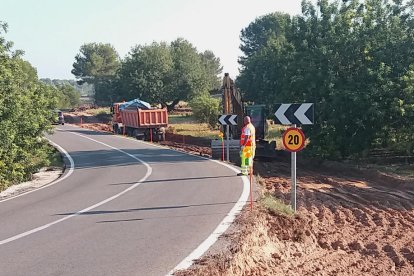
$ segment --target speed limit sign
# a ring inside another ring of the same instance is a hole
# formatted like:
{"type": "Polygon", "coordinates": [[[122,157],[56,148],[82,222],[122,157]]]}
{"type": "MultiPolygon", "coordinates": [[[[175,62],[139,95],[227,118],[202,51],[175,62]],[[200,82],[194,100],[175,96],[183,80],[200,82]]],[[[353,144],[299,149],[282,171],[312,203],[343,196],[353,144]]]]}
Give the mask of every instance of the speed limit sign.
{"type": "Polygon", "coordinates": [[[285,132],[283,136],[283,143],[286,150],[291,152],[295,152],[299,151],[303,149],[305,145],[305,136],[301,129],[297,128],[290,128],[285,131],[285,132]]]}

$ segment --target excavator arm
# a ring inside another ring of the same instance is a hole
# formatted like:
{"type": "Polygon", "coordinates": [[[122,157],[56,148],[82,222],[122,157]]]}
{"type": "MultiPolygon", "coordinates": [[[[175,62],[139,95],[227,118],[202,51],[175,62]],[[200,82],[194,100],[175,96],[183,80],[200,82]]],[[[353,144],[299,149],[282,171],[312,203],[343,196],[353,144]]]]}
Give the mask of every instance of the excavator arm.
{"type": "Polygon", "coordinates": [[[238,139],[242,129],[243,125],[244,110],[243,105],[241,94],[234,85],[234,81],[230,77],[228,73],[225,73],[222,84],[223,102],[223,108],[224,114],[236,114],[237,116],[238,125],[231,128],[231,134],[234,139],[238,139]]]}

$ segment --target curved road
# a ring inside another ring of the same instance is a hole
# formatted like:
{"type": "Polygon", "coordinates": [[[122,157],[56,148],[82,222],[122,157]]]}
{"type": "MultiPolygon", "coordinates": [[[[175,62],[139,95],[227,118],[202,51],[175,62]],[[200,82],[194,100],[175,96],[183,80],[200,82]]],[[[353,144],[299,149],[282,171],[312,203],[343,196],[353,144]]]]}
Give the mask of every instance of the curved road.
{"type": "Polygon", "coordinates": [[[67,151],[73,160],[74,170],[66,170],[67,177],[48,187],[5,201],[0,201],[0,275],[164,275],[176,268],[187,266],[192,257],[196,257],[207,249],[217,238],[217,232],[223,231],[246,200],[246,179],[236,176],[235,170],[215,162],[130,139],[68,126],[60,127],[49,139],[67,151]]]}

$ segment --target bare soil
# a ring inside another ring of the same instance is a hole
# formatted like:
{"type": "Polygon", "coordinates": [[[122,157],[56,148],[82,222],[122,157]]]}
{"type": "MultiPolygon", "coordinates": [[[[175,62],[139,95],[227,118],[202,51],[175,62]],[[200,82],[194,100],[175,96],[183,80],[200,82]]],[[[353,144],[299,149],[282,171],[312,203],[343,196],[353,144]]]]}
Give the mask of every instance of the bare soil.
{"type": "MultiPolygon", "coordinates": [[[[234,230],[220,238],[227,245],[219,252],[213,252],[195,262],[190,269],[178,272],[174,275],[357,275],[414,275],[414,178],[380,173],[374,170],[359,169],[336,163],[320,165],[314,162],[304,162],[298,166],[298,213],[294,216],[289,216],[276,212],[265,210],[259,203],[255,204],[253,212],[247,208],[236,220],[234,230]]],[[[268,162],[255,162],[255,173],[261,177],[259,182],[262,193],[269,192],[288,204],[290,197],[290,160],[268,162]]],[[[160,143],[173,148],[207,156],[211,155],[210,148],[202,144],[190,144],[188,138],[171,135],[169,141],[160,143]]]]}
{"type": "MultiPolygon", "coordinates": [[[[383,174],[374,171],[354,169],[338,165],[325,167],[306,164],[298,168],[298,214],[292,217],[265,210],[257,203],[253,212],[247,210],[236,222],[241,230],[226,237],[233,240],[226,254],[209,255],[200,260],[191,268],[175,275],[334,275],[414,275],[414,180],[383,174]]],[[[255,163],[256,171],[262,178],[261,182],[263,191],[268,191],[288,203],[290,196],[290,165],[286,162],[255,163]]]]}

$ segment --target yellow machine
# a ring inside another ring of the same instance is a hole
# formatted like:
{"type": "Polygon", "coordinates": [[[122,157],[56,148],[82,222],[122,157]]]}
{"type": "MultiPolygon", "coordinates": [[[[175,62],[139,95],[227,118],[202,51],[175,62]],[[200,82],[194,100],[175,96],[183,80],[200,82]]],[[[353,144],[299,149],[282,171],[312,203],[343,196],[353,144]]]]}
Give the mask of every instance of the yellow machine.
{"type": "Polygon", "coordinates": [[[237,115],[237,121],[238,125],[231,128],[231,133],[233,138],[237,140],[240,133],[241,129],[243,125],[244,110],[240,92],[235,88],[234,81],[230,77],[228,73],[225,73],[222,84],[223,108],[223,114],[233,114],[237,115]]]}

